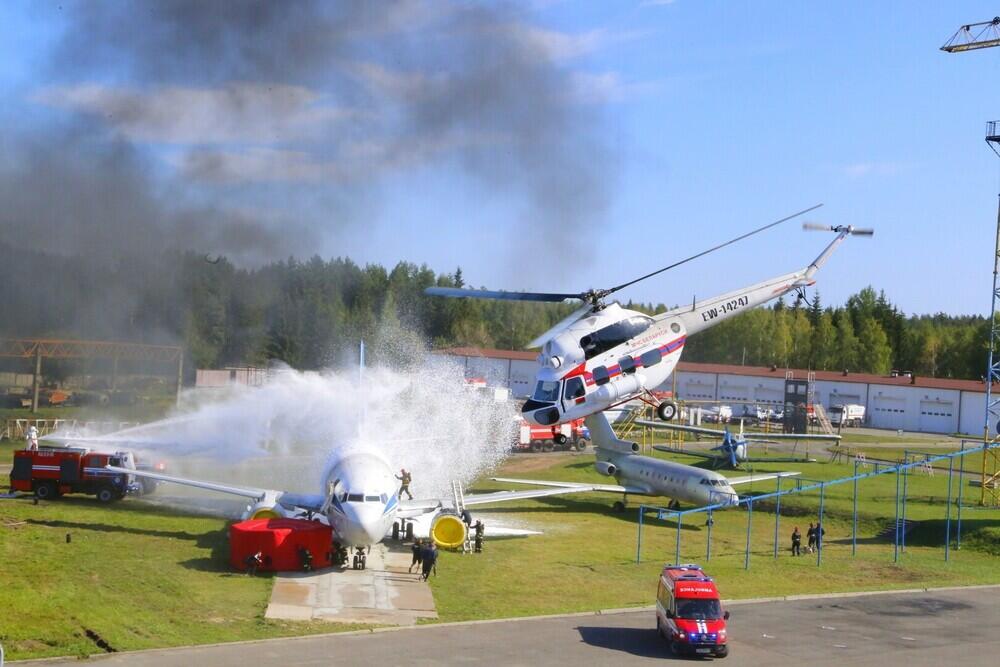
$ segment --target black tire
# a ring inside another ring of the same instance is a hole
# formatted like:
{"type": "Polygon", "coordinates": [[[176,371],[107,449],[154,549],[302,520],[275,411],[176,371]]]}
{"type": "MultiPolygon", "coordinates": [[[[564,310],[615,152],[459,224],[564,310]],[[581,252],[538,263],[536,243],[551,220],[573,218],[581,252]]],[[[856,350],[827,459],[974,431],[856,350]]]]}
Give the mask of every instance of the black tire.
{"type": "Polygon", "coordinates": [[[530,448],[531,452],[536,453],[541,452],[543,448],[542,442],[538,441],[532,441],[530,444],[530,448]]]}
{"type": "Polygon", "coordinates": [[[677,415],[677,405],[672,401],[663,401],[658,405],[656,410],[659,418],[663,421],[672,421],[677,415]]]}
{"type": "Polygon", "coordinates": [[[58,496],[58,490],[56,486],[53,482],[42,482],[35,487],[34,493],[36,497],[41,500],[50,500],[58,496]]]}
{"type": "Polygon", "coordinates": [[[414,537],[414,527],[412,523],[407,523],[405,530],[405,536],[407,541],[413,541],[414,537]]]}
{"type": "Polygon", "coordinates": [[[722,659],[726,658],[729,655],[728,646],[729,645],[719,648],[715,655],[715,657],[722,659]]]}
{"type": "Polygon", "coordinates": [[[361,556],[360,559],[360,568],[358,569],[365,570],[366,568],[366,556],[361,556]]]}
{"type": "Polygon", "coordinates": [[[552,440],[547,440],[543,442],[542,447],[543,451],[547,452],[551,452],[554,448],[554,444],[552,440]]]}
{"type": "Polygon", "coordinates": [[[554,436],[554,442],[561,446],[565,445],[567,442],[567,437],[561,433],[554,436]]]}
{"type": "Polygon", "coordinates": [[[670,640],[670,649],[672,654],[677,655],[681,654],[680,648],[678,642],[675,640],[670,640]]]}
{"type": "Polygon", "coordinates": [[[587,445],[587,441],[584,439],[578,439],[574,445],[574,449],[577,451],[584,451],[587,445]]]}
{"type": "Polygon", "coordinates": [[[615,512],[622,513],[625,511],[626,507],[624,502],[620,501],[616,501],[612,507],[615,512]]]}
{"type": "Polygon", "coordinates": [[[392,538],[395,542],[399,540],[400,532],[400,527],[399,522],[394,522],[392,529],[392,538]]]}
{"type": "Polygon", "coordinates": [[[100,487],[95,495],[98,501],[102,503],[109,503],[116,499],[118,495],[114,489],[108,486],[100,487]]]}
{"type": "Polygon", "coordinates": [[[352,569],[356,570],[359,569],[359,558],[356,554],[353,558],[352,565],[352,569]]]}

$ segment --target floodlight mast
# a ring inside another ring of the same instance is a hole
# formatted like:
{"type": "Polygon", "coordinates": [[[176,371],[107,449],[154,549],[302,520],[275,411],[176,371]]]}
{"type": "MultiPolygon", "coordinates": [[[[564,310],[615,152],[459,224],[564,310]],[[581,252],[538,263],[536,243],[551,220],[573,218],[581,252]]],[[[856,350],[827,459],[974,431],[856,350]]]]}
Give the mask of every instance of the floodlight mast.
{"type": "Polygon", "coordinates": [[[949,40],[941,47],[942,51],[953,53],[1000,46],[1000,17],[995,17],[990,21],[983,22],[961,26],[949,40]]]}
{"type": "MultiPolygon", "coordinates": [[[[996,354],[997,342],[1000,337],[1000,326],[996,317],[1000,285],[998,279],[1000,272],[1000,194],[998,197],[997,226],[994,247],[994,258],[987,371],[984,378],[985,391],[984,444],[991,443],[992,447],[983,449],[980,504],[996,506],[1000,504],[1000,399],[995,398],[992,391],[994,383],[1000,383],[1000,362],[996,354]],[[989,437],[991,422],[999,434],[993,438],[989,437]]],[[[962,26],[940,50],[953,53],[1000,46],[1000,16],[988,21],[962,26]]],[[[988,121],[985,139],[989,147],[1000,157],[1000,121],[988,121]]]]}

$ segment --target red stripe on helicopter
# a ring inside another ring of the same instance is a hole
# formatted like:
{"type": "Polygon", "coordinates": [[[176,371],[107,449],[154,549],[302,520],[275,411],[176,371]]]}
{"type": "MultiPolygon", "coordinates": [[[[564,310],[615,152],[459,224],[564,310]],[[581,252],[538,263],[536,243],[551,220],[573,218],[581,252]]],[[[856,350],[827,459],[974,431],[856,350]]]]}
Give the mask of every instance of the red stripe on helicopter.
{"type": "MultiPolygon", "coordinates": [[[[662,355],[669,355],[683,347],[687,338],[683,336],[655,349],[659,349],[662,355]]],[[[595,383],[592,372],[584,370],[581,374],[581,369],[586,365],[582,364],[563,377],[567,378],[583,374],[586,385],[591,385],[595,383]]],[[[619,364],[607,367],[608,375],[609,379],[621,374],[621,369],[619,364]]],[[[641,355],[637,355],[633,357],[636,369],[643,367],[641,360],[641,355]]]]}

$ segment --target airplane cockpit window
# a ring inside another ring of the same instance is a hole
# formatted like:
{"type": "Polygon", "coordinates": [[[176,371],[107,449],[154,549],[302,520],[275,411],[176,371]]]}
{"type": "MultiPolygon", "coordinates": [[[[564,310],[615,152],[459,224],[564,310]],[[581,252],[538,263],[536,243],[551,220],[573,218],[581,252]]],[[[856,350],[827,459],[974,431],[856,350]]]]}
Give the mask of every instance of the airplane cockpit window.
{"type": "Polygon", "coordinates": [[[538,381],[535,392],[532,399],[539,402],[544,402],[551,403],[556,402],[559,398],[559,381],[538,381]]]}
{"type": "Polygon", "coordinates": [[[585,386],[582,378],[578,377],[574,377],[566,380],[564,393],[564,397],[570,400],[580,398],[585,396],[585,386]]]}
{"type": "Polygon", "coordinates": [[[347,498],[348,502],[364,502],[364,495],[359,493],[348,493],[347,498]]]}
{"type": "Polygon", "coordinates": [[[596,331],[581,338],[580,345],[584,352],[586,359],[590,359],[603,353],[641,334],[652,324],[653,319],[643,316],[634,316],[610,325],[596,331]]]}

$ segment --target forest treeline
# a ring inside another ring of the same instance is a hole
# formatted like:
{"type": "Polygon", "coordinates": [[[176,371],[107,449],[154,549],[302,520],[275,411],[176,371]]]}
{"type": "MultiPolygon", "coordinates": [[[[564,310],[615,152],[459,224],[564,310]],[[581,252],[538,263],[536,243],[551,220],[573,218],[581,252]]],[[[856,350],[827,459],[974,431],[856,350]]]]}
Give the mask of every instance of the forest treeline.
{"type": "MultiPolygon", "coordinates": [[[[0,245],[0,331],[6,336],[47,336],[184,344],[191,367],[206,368],[248,364],[263,365],[274,359],[302,369],[320,368],[353,356],[359,338],[368,341],[373,354],[404,354],[428,344],[437,347],[460,345],[518,349],[573,310],[569,305],[428,298],[421,293],[427,286],[465,286],[461,270],[441,275],[426,267],[403,262],[390,269],[374,264],[361,266],[346,258],[277,261],[254,269],[238,268],[224,258],[211,261],[195,253],[171,253],[99,263],[80,257],[59,257],[0,245]]],[[[778,301],[771,307],[752,310],[688,339],[684,360],[739,364],[881,373],[896,369],[934,377],[979,378],[984,374],[988,328],[986,318],[976,316],[924,315],[907,317],[882,294],[869,286],[838,306],[823,305],[817,292],[808,303],[778,301]]],[[[662,313],[667,306],[627,303],[629,308],[662,313]]]]}

